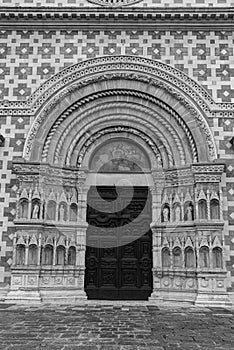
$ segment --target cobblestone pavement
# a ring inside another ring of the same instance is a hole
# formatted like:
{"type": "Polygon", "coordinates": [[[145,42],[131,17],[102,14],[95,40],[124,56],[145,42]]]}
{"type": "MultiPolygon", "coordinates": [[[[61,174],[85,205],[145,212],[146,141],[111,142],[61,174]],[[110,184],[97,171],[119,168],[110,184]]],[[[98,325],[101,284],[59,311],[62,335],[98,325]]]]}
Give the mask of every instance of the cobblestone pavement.
{"type": "Polygon", "coordinates": [[[56,349],[71,350],[75,349],[86,350],[173,350],[179,349],[188,350],[194,349],[215,350],[234,349],[234,309],[216,308],[199,308],[191,306],[182,307],[177,305],[158,306],[145,303],[138,304],[124,303],[102,303],[89,302],[81,304],[67,306],[49,305],[24,307],[14,305],[0,304],[0,349],[20,349],[24,350],[43,349],[52,350],[56,349]]]}

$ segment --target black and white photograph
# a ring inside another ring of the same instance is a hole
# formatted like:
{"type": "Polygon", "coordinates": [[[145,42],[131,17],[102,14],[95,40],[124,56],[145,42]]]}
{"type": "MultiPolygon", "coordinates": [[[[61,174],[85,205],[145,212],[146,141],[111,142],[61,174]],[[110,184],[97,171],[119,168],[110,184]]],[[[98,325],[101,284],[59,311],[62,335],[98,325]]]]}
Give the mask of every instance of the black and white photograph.
{"type": "Polygon", "coordinates": [[[234,0],[0,0],[0,350],[234,350],[234,0]]]}

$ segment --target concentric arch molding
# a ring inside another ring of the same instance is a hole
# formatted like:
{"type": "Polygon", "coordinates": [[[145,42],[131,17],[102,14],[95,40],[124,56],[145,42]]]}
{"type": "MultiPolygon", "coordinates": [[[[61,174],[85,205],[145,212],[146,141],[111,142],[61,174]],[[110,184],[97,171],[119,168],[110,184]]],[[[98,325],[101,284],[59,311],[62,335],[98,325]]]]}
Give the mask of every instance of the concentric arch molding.
{"type": "MultiPolygon", "coordinates": [[[[58,73],[41,85],[39,89],[35,91],[27,101],[28,110],[26,114],[35,115],[35,119],[30,130],[25,144],[24,153],[24,159],[29,159],[33,141],[41,124],[56,104],[72,92],[81,88],[99,81],[108,80],[121,79],[139,81],[158,87],[165,90],[181,102],[187,108],[197,121],[200,128],[206,137],[211,159],[217,158],[216,148],[213,137],[205,117],[216,105],[210,95],[200,86],[194,81],[182,72],[166,64],[153,60],[140,57],[130,56],[106,56],[84,61],[69,67],[58,73]]],[[[18,109],[17,114],[20,114],[18,109]]]]}
{"type": "Polygon", "coordinates": [[[106,7],[120,7],[129,5],[133,5],[134,4],[143,1],[141,0],[87,0],[91,3],[92,3],[106,7]]]}
{"type": "MultiPolygon", "coordinates": [[[[123,96],[134,97],[145,100],[146,104],[151,101],[155,106],[158,106],[168,112],[170,116],[176,120],[185,133],[190,146],[193,158],[193,162],[196,163],[198,160],[198,156],[195,142],[191,133],[189,129],[181,117],[172,109],[162,101],[154,97],[141,92],[134,91],[128,90],[114,90],[110,91],[104,91],[95,93],[86,98],[79,100],[75,104],[71,106],[63,113],[59,117],[53,125],[48,134],[46,138],[42,153],[42,161],[46,162],[47,158],[48,152],[52,138],[59,126],[70,114],[74,112],[81,107],[88,104],[93,101],[101,99],[104,97],[113,96],[123,96]]],[[[55,157],[59,158],[60,147],[64,140],[70,128],[74,128],[77,122],[77,121],[72,122],[62,136],[56,148],[55,157]]],[[[144,106],[140,107],[138,104],[137,108],[140,109],[147,114],[154,116],[154,112],[150,111],[144,106]]],[[[167,121],[162,119],[158,117],[161,120],[159,121],[168,127],[173,134],[167,121]]],[[[102,110],[106,106],[101,104],[100,106],[96,106],[93,108],[97,109],[101,108],[102,110]]],[[[83,112],[83,118],[88,117],[90,110],[87,112],[83,112]]],[[[116,109],[121,104],[114,102],[113,105],[116,109]]],[[[56,162],[56,159],[53,160],[56,162]]]]}
{"type": "MultiPolygon", "coordinates": [[[[119,126],[117,127],[111,127],[104,129],[100,130],[94,134],[89,137],[83,144],[77,161],[77,166],[79,170],[82,165],[82,162],[85,156],[85,155],[93,143],[97,140],[101,138],[105,135],[110,135],[111,137],[112,133],[116,138],[116,135],[120,135],[125,132],[126,133],[131,133],[131,134],[141,138],[144,143],[150,148],[159,164],[162,165],[162,160],[161,155],[158,149],[156,144],[154,142],[149,136],[138,130],[134,128],[130,127],[119,126]]],[[[71,157],[70,153],[67,158],[68,158],[68,164],[70,160],[69,157],[71,157]]]]}

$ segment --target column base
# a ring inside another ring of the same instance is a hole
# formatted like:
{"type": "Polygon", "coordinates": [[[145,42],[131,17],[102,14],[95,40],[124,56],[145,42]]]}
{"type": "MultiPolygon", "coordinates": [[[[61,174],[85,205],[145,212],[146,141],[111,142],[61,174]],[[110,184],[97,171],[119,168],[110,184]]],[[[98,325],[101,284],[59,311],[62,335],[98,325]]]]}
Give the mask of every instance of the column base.
{"type": "Polygon", "coordinates": [[[2,288],[0,288],[0,302],[4,302],[6,298],[9,291],[9,286],[2,288]]]}
{"type": "Polygon", "coordinates": [[[87,300],[87,296],[84,290],[71,289],[71,290],[66,289],[52,290],[46,289],[48,290],[41,290],[41,294],[42,302],[65,304],[78,303],[76,302],[87,300]]]}
{"type": "Polygon", "coordinates": [[[199,293],[198,291],[197,297],[195,301],[195,306],[214,307],[228,307],[232,306],[232,303],[226,293],[221,294],[215,293],[199,293]]]}
{"type": "Polygon", "coordinates": [[[181,290],[158,290],[153,292],[149,298],[149,302],[160,303],[169,302],[194,304],[194,302],[196,298],[196,293],[191,291],[181,290]]]}
{"type": "Polygon", "coordinates": [[[48,303],[69,304],[74,303],[81,301],[87,300],[87,296],[85,291],[79,290],[66,290],[60,289],[62,290],[42,290],[38,291],[22,290],[13,290],[9,291],[4,300],[5,302],[15,304],[40,304],[45,302],[48,303]]]}
{"type": "Polygon", "coordinates": [[[26,304],[30,303],[35,304],[41,303],[42,300],[41,299],[40,293],[39,291],[21,290],[12,290],[10,291],[9,291],[5,299],[5,302],[9,303],[18,304],[26,304]]]}
{"type": "Polygon", "coordinates": [[[159,291],[153,291],[151,295],[148,299],[150,301],[154,302],[158,302],[163,301],[163,297],[161,295],[159,291]]]}

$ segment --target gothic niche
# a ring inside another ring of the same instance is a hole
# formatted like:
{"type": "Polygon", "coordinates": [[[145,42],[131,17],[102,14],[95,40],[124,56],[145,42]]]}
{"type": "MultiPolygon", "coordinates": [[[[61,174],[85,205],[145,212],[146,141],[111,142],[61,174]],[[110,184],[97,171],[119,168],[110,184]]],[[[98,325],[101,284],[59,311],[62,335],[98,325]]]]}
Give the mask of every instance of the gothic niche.
{"type": "Polygon", "coordinates": [[[31,268],[33,266],[55,266],[76,265],[76,262],[78,262],[78,256],[80,253],[81,247],[78,248],[74,240],[74,237],[70,238],[66,237],[62,235],[59,238],[54,236],[49,235],[47,238],[40,234],[38,238],[35,234],[26,233],[19,231],[19,234],[16,233],[14,237],[14,248],[13,253],[14,259],[13,265],[18,266],[22,266],[31,268]]]}
{"type": "Polygon", "coordinates": [[[201,189],[198,191],[195,187],[195,190],[187,190],[187,192],[180,191],[180,194],[177,190],[175,193],[169,189],[164,192],[161,209],[161,222],[164,223],[191,222],[195,220],[203,221],[212,220],[210,221],[222,220],[222,192],[213,190],[213,191],[201,189]]]}
{"type": "Polygon", "coordinates": [[[36,188],[30,187],[32,188],[19,190],[17,194],[17,203],[16,220],[30,221],[37,224],[39,220],[53,221],[57,221],[63,223],[72,222],[76,222],[78,217],[78,212],[77,197],[75,193],[71,192],[60,191],[60,189],[52,188],[48,192],[44,190],[36,188]]]}
{"type": "Polygon", "coordinates": [[[60,245],[60,246],[57,247],[56,252],[56,265],[65,265],[65,247],[60,245]]]}
{"type": "Polygon", "coordinates": [[[171,266],[171,260],[170,251],[168,247],[164,247],[162,250],[162,266],[166,268],[170,268],[171,266]]]}
{"type": "Polygon", "coordinates": [[[38,261],[38,249],[36,245],[35,244],[31,244],[29,247],[28,256],[28,264],[31,265],[37,265],[38,261]]]}
{"type": "Polygon", "coordinates": [[[162,213],[162,219],[161,217],[162,222],[166,222],[165,223],[170,221],[170,207],[168,203],[167,203],[163,206],[162,213]]]}
{"type": "Polygon", "coordinates": [[[185,202],[184,206],[185,220],[186,221],[193,221],[194,219],[194,207],[192,202],[185,202]]]}
{"type": "Polygon", "coordinates": [[[117,141],[112,141],[105,144],[97,150],[91,161],[90,165],[90,169],[96,172],[131,172],[141,173],[150,170],[150,164],[147,156],[135,143],[122,140],[115,140],[117,141]]]}
{"type": "Polygon", "coordinates": [[[19,265],[24,265],[25,263],[25,245],[21,244],[18,244],[16,250],[16,264],[19,265]]]}
{"type": "Polygon", "coordinates": [[[211,198],[210,205],[210,213],[211,219],[220,219],[220,213],[219,204],[219,200],[215,198],[213,198],[212,200],[211,198]]]}
{"type": "Polygon", "coordinates": [[[208,268],[210,266],[209,249],[208,247],[204,246],[202,246],[199,251],[199,255],[200,259],[199,264],[200,262],[200,268],[208,268]]]}
{"type": "Polygon", "coordinates": [[[28,217],[28,199],[24,198],[22,198],[19,203],[19,214],[20,218],[25,219],[29,218],[28,217]]]}
{"type": "Polygon", "coordinates": [[[52,265],[53,263],[53,249],[52,245],[49,245],[49,244],[45,246],[43,250],[42,259],[42,265],[52,265]]]}
{"type": "Polygon", "coordinates": [[[176,237],[164,238],[163,240],[161,252],[162,262],[162,266],[164,271],[172,269],[179,269],[185,270],[197,268],[204,270],[215,271],[223,269],[223,248],[220,239],[216,236],[215,238],[209,237],[197,238],[198,249],[196,249],[195,240],[194,238],[192,241],[191,237],[183,238],[176,237]]]}
{"type": "Polygon", "coordinates": [[[32,201],[32,209],[31,218],[33,219],[37,219],[39,218],[40,210],[40,201],[36,199],[32,201]]]}

